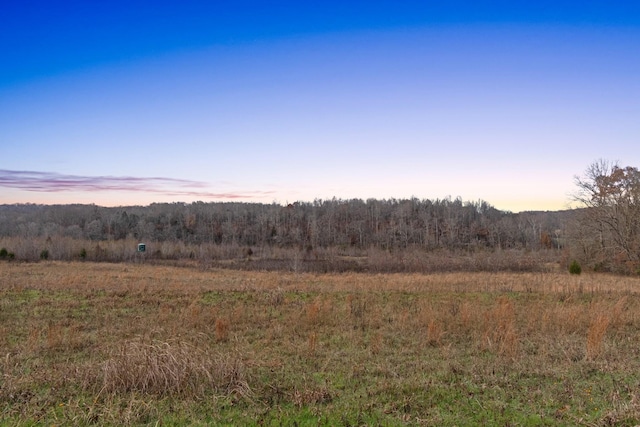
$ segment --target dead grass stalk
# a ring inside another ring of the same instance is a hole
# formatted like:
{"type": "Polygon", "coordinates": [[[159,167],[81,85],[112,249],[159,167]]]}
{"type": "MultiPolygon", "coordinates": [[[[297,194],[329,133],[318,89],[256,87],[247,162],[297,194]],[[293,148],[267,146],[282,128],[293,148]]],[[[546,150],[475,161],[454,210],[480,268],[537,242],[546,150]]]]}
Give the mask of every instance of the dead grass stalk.
{"type": "Polygon", "coordinates": [[[244,364],[239,357],[212,353],[181,341],[162,342],[158,341],[146,343],[139,340],[132,340],[124,343],[102,366],[103,378],[102,391],[109,393],[127,393],[136,392],[161,396],[168,395],[199,397],[210,391],[218,393],[250,396],[251,390],[245,376],[244,364]]]}

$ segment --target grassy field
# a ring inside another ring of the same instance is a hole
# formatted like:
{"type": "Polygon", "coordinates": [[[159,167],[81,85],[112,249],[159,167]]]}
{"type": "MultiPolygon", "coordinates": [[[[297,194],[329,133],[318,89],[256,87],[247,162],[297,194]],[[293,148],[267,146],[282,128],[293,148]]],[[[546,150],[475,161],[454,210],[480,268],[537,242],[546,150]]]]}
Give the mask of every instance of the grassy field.
{"type": "Polygon", "coordinates": [[[637,425],[640,415],[640,279],[607,275],[555,273],[345,274],[306,274],[232,271],[144,265],[46,262],[34,263],[1,262],[0,271],[0,425],[182,425],[186,424],[245,425],[637,425]]]}

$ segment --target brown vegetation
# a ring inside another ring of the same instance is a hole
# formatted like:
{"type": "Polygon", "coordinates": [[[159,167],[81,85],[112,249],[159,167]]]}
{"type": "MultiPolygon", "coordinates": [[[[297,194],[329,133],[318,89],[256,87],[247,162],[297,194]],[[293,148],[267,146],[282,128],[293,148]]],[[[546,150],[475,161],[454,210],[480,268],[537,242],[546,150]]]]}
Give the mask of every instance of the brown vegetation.
{"type": "Polygon", "coordinates": [[[359,414],[368,414],[380,423],[464,424],[483,413],[487,422],[503,424],[512,417],[539,410],[539,420],[564,424],[622,422],[640,417],[639,395],[633,387],[638,382],[640,285],[638,278],[588,274],[572,276],[565,272],[530,273],[344,274],[313,274],[211,270],[140,264],[70,263],[56,262],[6,263],[0,264],[0,376],[0,408],[4,419],[51,424],[147,424],[163,419],[195,419],[205,422],[231,422],[226,416],[257,420],[307,410],[320,414],[351,414],[345,422],[355,423],[359,414]]]}
{"type": "Polygon", "coordinates": [[[161,396],[172,395],[202,397],[209,391],[226,394],[235,393],[245,396],[250,395],[250,389],[245,378],[244,365],[242,361],[229,355],[212,354],[208,351],[193,344],[174,340],[163,342],[159,341],[143,342],[139,339],[123,342],[102,365],[103,378],[94,384],[101,384],[100,393],[127,393],[136,392],[161,396]]]}

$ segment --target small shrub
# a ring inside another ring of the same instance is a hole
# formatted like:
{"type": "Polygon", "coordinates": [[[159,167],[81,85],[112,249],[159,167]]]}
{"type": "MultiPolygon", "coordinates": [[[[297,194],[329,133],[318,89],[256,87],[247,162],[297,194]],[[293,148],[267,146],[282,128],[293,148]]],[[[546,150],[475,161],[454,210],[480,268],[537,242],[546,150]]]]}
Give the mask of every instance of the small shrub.
{"type": "Polygon", "coordinates": [[[8,252],[6,248],[1,248],[0,251],[0,259],[6,259],[8,256],[8,252]]]}
{"type": "Polygon", "coordinates": [[[582,270],[580,264],[575,260],[570,264],[569,269],[570,274],[575,275],[580,275],[582,270]]]}
{"type": "Polygon", "coordinates": [[[15,253],[11,252],[8,252],[7,257],[8,260],[14,260],[15,258],[15,253]]]}
{"type": "Polygon", "coordinates": [[[87,252],[85,248],[82,248],[79,255],[82,260],[85,260],[87,256],[87,252]]]}
{"type": "Polygon", "coordinates": [[[40,252],[40,259],[45,260],[47,260],[49,257],[49,251],[46,249],[45,249],[40,252]]]}

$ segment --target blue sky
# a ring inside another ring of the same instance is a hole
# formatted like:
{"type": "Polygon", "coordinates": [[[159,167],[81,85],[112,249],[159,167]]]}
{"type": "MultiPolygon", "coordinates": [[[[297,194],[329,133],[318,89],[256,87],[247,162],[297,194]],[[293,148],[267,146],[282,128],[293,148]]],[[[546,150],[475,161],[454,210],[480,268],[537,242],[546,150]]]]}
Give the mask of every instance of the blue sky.
{"type": "Polygon", "coordinates": [[[483,199],[498,208],[512,211],[566,209],[574,180],[592,162],[601,158],[640,167],[640,2],[487,2],[475,1],[339,2],[211,2],[36,2],[25,1],[4,8],[0,18],[0,203],[92,203],[111,206],[160,202],[223,201],[288,202],[332,198],[442,198],[483,199]]]}

